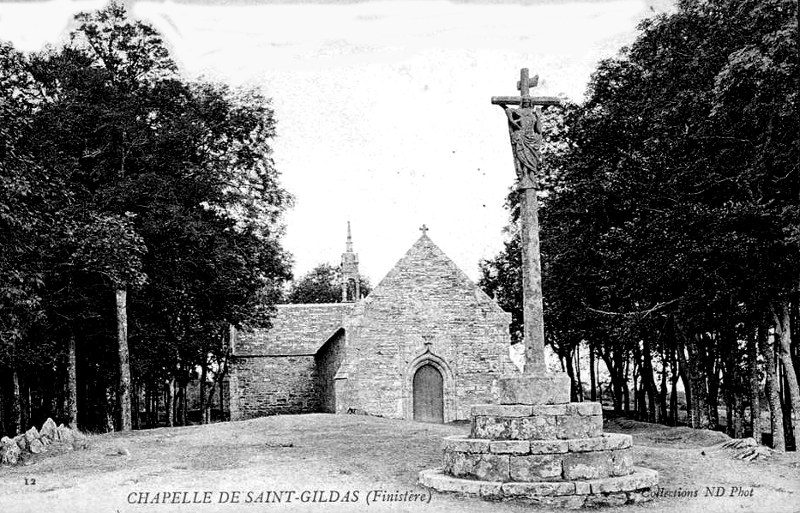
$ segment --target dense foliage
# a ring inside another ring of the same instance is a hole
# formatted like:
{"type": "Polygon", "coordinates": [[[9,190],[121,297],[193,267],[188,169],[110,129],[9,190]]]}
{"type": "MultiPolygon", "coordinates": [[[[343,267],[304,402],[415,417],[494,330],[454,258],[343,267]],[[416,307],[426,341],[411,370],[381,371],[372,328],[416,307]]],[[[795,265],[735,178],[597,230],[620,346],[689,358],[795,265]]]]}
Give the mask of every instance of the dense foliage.
{"type": "MultiPolygon", "coordinates": [[[[797,380],[798,297],[800,284],[800,198],[798,26],[797,2],[785,0],[687,0],[679,2],[676,12],[643,22],[637,40],[618,57],[601,62],[592,78],[585,102],[548,115],[563,122],[562,129],[544,135],[553,143],[547,148],[541,213],[545,320],[548,340],[563,358],[570,373],[575,349],[584,341],[609,370],[614,407],[634,410],[647,419],[677,422],[676,382],[683,380],[689,405],[689,422],[696,427],[717,427],[719,398],[726,404],[728,430],[740,436],[745,432],[746,409],[751,412],[751,429],[760,430],[758,414],[763,390],[771,411],[775,446],[784,447],[784,419],[787,443],[792,438],[791,411],[800,414],[797,380]]],[[[518,241],[512,236],[503,254],[483,264],[483,283],[518,320],[521,309],[518,241]]]]}
{"type": "MultiPolygon", "coordinates": [[[[135,414],[167,401],[169,422],[186,420],[186,383],[200,371],[202,384],[219,384],[227,363],[224,341],[231,325],[268,325],[271,306],[289,275],[289,258],[280,246],[281,215],[291,199],[280,185],[269,153],[276,122],[269,101],[258,92],[182,78],[158,32],[146,24],[128,19],[123,7],[114,3],[100,11],[76,16],[77,27],[66,45],[28,56],[0,43],[0,243],[3,249],[0,259],[0,428],[7,434],[52,415],[56,420],[76,421],[85,429],[101,430],[124,425],[125,410],[115,412],[113,399],[126,385],[118,379],[126,357],[118,329],[127,321],[135,423],[156,423],[135,414]],[[120,291],[128,294],[126,311],[114,306],[120,291]],[[68,366],[72,350],[77,366],[68,366]],[[175,385],[184,395],[176,401],[175,385]]],[[[202,390],[201,401],[207,404],[209,392],[202,390]]]]}
{"type": "MultiPolygon", "coordinates": [[[[286,303],[333,303],[342,302],[342,290],[340,269],[330,264],[324,263],[319,265],[292,283],[286,295],[286,303]]],[[[368,295],[371,289],[369,282],[365,277],[359,277],[359,289],[362,297],[368,295]]]]}

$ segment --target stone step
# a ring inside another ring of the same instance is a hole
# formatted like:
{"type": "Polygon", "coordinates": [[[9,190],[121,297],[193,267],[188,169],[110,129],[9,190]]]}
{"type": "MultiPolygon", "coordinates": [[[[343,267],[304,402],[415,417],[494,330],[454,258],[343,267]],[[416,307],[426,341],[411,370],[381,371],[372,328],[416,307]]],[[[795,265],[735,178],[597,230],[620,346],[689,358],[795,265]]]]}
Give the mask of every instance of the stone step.
{"type": "Polygon", "coordinates": [[[473,407],[473,415],[471,429],[471,438],[498,440],[540,440],[586,438],[602,436],[603,422],[598,403],[572,403],[560,405],[507,406],[499,405],[482,405],[473,407]]]}
{"type": "Polygon", "coordinates": [[[570,389],[571,385],[570,378],[564,373],[553,373],[547,372],[539,375],[523,375],[501,376],[497,381],[497,399],[499,404],[510,405],[532,405],[568,403],[570,399],[570,389]]]}
{"type": "Polygon", "coordinates": [[[489,452],[523,454],[542,454],[596,451],[632,448],[632,436],[627,434],[605,433],[597,437],[568,439],[538,440],[498,440],[470,438],[462,435],[451,436],[443,438],[442,449],[462,452],[485,453],[489,452]]]}
{"type": "Polygon", "coordinates": [[[602,415],[602,405],[598,402],[578,402],[574,403],[551,404],[533,405],[515,405],[493,404],[483,404],[473,405],[471,409],[472,416],[485,416],[506,417],[510,418],[517,417],[546,416],[587,415],[602,415]]]}
{"type": "Polygon", "coordinates": [[[557,482],[543,481],[515,482],[481,481],[449,476],[441,469],[429,469],[419,473],[419,484],[438,491],[458,493],[480,497],[489,500],[516,500],[543,505],[575,508],[605,505],[618,505],[646,501],[652,498],[651,492],[658,484],[658,472],[648,469],[635,466],[629,475],[580,481],[561,481],[557,482]]]}
{"type": "Polygon", "coordinates": [[[631,450],[632,440],[629,435],[610,435],[596,438],[544,441],[494,441],[469,439],[461,437],[447,437],[443,443],[443,465],[445,473],[455,476],[486,481],[550,481],[592,479],[611,476],[619,476],[632,473],[633,461],[631,450]]]}

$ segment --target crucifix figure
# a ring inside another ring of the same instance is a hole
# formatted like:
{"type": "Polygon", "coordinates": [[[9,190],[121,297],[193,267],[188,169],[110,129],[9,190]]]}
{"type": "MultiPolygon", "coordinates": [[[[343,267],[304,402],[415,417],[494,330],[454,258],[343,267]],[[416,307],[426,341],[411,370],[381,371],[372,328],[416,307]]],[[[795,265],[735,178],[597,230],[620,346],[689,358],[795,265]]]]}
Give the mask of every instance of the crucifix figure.
{"type": "Polygon", "coordinates": [[[504,110],[507,118],[517,177],[517,185],[520,195],[520,223],[523,260],[523,313],[525,356],[524,374],[541,374],[546,372],[544,357],[544,334],[538,218],[538,205],[536,195],[536,175],[539,170],[541,159],[540,149],[542,140],[542,129],[538,106],[556,106],[561,104],[557,97],[530,97],[530,88],[538,85],[538,76],[529,79],[528,68],[523,68],[520,73],[520,78],[517,87],[520,92],[520,97],[492,97],[491,104],[500,105],[504,110]],[[518,108],[510,108],[514,104],[518,108]]]}

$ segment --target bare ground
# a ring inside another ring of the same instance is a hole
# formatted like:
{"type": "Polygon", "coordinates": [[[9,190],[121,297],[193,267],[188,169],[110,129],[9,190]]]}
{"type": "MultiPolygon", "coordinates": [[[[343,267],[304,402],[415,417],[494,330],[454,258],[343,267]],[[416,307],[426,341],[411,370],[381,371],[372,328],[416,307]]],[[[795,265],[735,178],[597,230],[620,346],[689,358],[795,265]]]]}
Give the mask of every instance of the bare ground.
{"type": "MultiPolygon", "coordinates": [[[[515,502],[488,502],[456,495],[432,493],[429,502],[390,501],[365,502],[373,489],[402,494],[421,494],[428,501],[428,491],[416,484],[418,471],[439,466],[441,437],[468,432],[468,424],[436,425],[361,416],[313,414],[261,418],[247,421],[92,436],[88,450],[40,455],[20,467],[0,467],[0,512],[197,512],[280,512],[399,511],[510,513],[543,509],[515,502]],[[202,501],[206,496],[211,503],[177,504],[133,504],[147,493],[149,501],[166,491],[181,501],[202,501]],[[263,491],[283,492],[281,503],[254,502],[263,491]],[[238,503],[219,501],[239,491],[238,503]],[[320,502],[338,494],[339,502],[320,502]],[[289,491],[294,491],[291,502],[286,501],[289,491]],[[342,501],[348,491],[350,502],[342,501]]],[[[800,458],[797,453],[777,454],[769,459],[746,462],[732,458],[732,452],[711,447],[728,438],[719,433],[653,425],[615,419],[606,424],[607,432],[627,432],[635,437],[635,464],[659,470],[662,496],[649,503],[602,510],[606,512],[699,511],[706,513],[735,511],[800,512],[800,458]]]]}

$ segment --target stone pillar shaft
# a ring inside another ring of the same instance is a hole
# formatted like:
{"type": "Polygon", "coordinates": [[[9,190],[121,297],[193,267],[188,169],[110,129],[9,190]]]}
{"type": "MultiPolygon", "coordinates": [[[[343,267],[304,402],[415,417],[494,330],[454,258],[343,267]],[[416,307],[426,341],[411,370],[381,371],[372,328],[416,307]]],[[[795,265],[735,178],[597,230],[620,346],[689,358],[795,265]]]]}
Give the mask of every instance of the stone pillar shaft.
{"type": "Polygon", "coordinates": [[[544,346],[543,299],[541,283],[541,266],[538,215],[538,203],[535,189],[531,188],[519,189],[520,197],[520,220],[522,255],[523,287],[523,314],[524,328],[525,362],[524,374],[540,374],[545,372],[544,346]]]}

